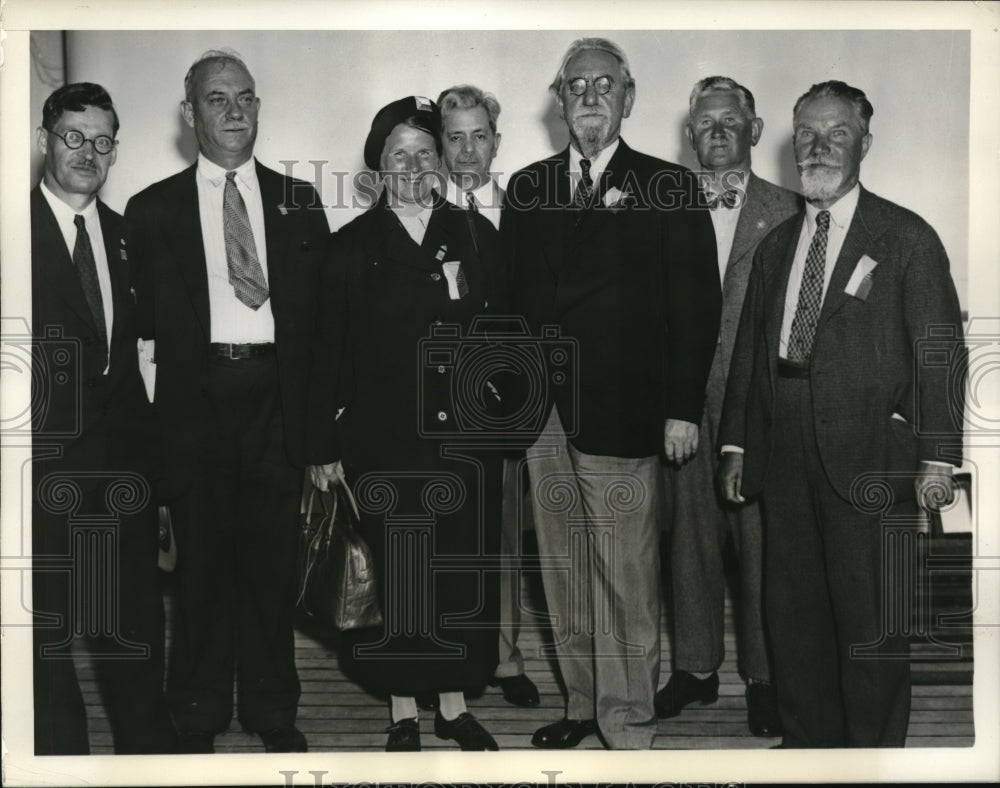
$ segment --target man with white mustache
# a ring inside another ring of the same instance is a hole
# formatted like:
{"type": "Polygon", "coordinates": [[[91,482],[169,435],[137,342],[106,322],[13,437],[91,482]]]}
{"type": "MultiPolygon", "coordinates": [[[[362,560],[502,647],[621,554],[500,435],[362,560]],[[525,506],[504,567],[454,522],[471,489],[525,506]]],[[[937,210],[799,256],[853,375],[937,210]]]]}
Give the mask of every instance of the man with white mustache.
{"type": "Polygon", "coordinates": [[[733,355],[719,437],[723,458],[718,477],[724,496],[735,504],[760,494],[765,512],[765,607],[784,748],[904,746],[910,710],[910,683],[906,637],[882,631],[889,596],[906,592],[899,580],[912,567],[898,567],[893,543],[883,538],[882,519],[889,509],[873,510],[866,480],[891,499],[894,514],[938,505],[951,499],[951,466],[961,463],[964,377],[961,315],[944,248],[933,229],[915,213],[868,192],[859,183],[861,164],[873,144],[868,125],[874,109],[863,91],[836,80],[815,85],[796,102],[793,114],[794,146],[806,208],[776,228],[758,246],[733,355]],[[950,368],[919,363],[933,357],[953,360],[950,368]]]}
{"type": "Polygon", "coordinates": [[[611,749],[649,749],[658,730],[654,702],[660,667],[658,516],[662,455],[680,464],[696,452],[708,374],[718,335],[721,297],[712,224],[691,171],[633,150],[620,137],[621,122],[630,114],[637,91],[626,55],[618,45],[601,37],[575,40],[566,53],[551,88],[570,135],[567,148],[510,176],[501,229],[507,251],[511,300],[516,312],[525,316],[546,363],[539,399],[539,431],[527,454],[541,571],[557,659],[567,696],[565,717],[534,732],[533,746],[566,750],[597,732],[611,749]],[[571,342],[577,355],[572,364],[557,342],[571,342]]]}

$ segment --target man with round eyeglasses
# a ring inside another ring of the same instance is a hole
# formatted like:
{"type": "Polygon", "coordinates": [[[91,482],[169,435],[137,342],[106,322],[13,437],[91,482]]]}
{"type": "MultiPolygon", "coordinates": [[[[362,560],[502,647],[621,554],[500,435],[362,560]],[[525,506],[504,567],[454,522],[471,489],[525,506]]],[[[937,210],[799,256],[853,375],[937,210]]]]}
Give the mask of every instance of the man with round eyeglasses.
{"type": "Polygon", "coordinates": [[[583,38],[569,46],[551,88],[569,135],[569,147],[510,176],[501,228],[507,252],[512,306],[525,317],[545,356],[547,389],[537,426],[545,425],[526,450],[540,563],[555,652],[567,697],[565,717],[536,731],[531,744],[546,749],[570,749],[597,732],[610,749],[649,749],[658,730],[654,702],[660,663],[658,525],[660,454],[681,464],[696,452],[707,378],[718,332],[721,299],[711,219],[697,204],[697,184],[690,171],[631,149],[620,137],[621,121],[631,113],[636,93],[627,58],[621,47],[604,38],[583,38]],[[570,343],[576,355],[573,366],[548,348],[554,327],[560,342],[570,343]]]}
{"type": "Polygon", "coordinates": [[[34,641],[33,667],[35,752],[39,755],[89,753],[86,710],[71,656],[72,642],[82,633],[90,634],[91,648],[113,732],[115,753],[172,752],[176,743],[164,700],[164,612],[157,582],[157,518],[149,480],[153,477],[153,417],[139,373],[133,295],[122,217],[96,198],[116,160],[118,117],[107,90],[93,83],[74,83],[58,89],[47,99],[35,141],[45,160],[42,181],[31,193],[33,362],[33,486],[32,517],[34,641]],[[99,612],[83,603],[93,591],[111,591],[110,601],[99,612]],[[97,540],[113,546],[98,555],[90,547],[97,540]]]}

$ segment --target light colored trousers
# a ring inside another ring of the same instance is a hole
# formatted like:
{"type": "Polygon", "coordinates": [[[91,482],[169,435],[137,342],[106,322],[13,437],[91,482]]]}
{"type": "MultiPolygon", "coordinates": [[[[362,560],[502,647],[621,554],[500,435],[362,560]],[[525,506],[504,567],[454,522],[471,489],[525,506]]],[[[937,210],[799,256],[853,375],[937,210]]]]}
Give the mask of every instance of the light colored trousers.
{"type": "Polygon", "coordinates": [[[569,445],[554,407],[540,439],[527,452],[535,522],[544,589],[557,660],[567,694],[568,719],[596,719],[605,742],[611,749],[648,749],[656,735],[654,696],[659,680],[660,649],[659,640],[660,599],[658,507],[662,475],[659,457],[621,458],[583,454],[569,445]]]}

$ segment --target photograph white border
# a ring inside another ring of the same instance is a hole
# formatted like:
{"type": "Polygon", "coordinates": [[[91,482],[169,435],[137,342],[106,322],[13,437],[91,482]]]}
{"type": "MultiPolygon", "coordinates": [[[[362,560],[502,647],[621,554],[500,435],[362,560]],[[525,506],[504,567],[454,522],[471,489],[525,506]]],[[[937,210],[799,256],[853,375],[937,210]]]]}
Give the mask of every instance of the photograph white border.
{"type": "MultiPolygon", "coordinates": [[[[963,29],[971,32],[970,185],[969,287],[965,303],[972,318],[1000,321],[1000,166],[1000,86],[1000,6],[996,3],[857,2],[545,2],[336,2],[273,2],[234,0],[151,2],[9,0],[3,5],[0,72],[0,261],[0,315],[26,315],[30,282],[29,254],[30,135],[26,134],[30,30],[135,29],[316,29],[318,20],[331,29],[589,29],[612,32],[617,29],[963,29]]],[[[32,754],[30,628],[6,625],[17,612],[8,608],[27,585],[23,555],[11,548],[10,536],[21,516],[20,470],[9,450],[0,455],[2,544],[0,574],[4,620],[2,636],[3,779],[7,785],[284,784],[283,771],[295,771],[294,785],[314,785],[312,771],[323,771],[322,784],[338,783],[629,782],[635,783],[825,781],[994,781],[1000,778],[1000,629],[1000,488],[996,445],[970,434],[968,451],[981,479],[976,504],[981,523],[975,560],[978,593],[974,639],[975,668],[974,703],[976,744],[971,748],[846,751],[658,751],[652,752],[516,751],[497,754],[428,752],[406,757],[368,753],[312,753],[300,755],[104,756],[35,758],[32,754]]],[[[987,419],[1000,423],[998,383],[986,381],[977,406],[987,419]]],[[[27,401],[23,392],[8,389],[26,382],[3,380],[0,420],[6,418],[5,404],[27,401]]]]}

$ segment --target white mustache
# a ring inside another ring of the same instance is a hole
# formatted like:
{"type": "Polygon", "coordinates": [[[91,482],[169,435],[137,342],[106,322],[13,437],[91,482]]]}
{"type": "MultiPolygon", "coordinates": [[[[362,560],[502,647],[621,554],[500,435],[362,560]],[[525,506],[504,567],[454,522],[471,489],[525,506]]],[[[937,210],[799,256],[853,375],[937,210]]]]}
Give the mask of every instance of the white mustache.
{"type": "Polygon", "coordinates": [[[803,160],[798,162],[798,166],[804,168],[809,167],[822,166],[837,169],[841,168],[839,164],[820,159],[819,160],[810,158],[810,159],[803,160]]]}

